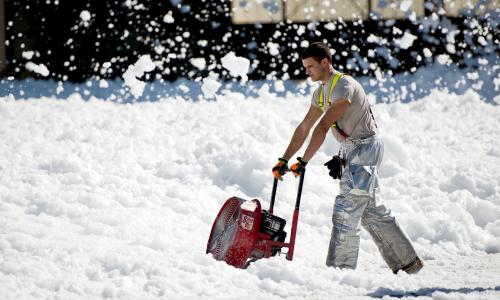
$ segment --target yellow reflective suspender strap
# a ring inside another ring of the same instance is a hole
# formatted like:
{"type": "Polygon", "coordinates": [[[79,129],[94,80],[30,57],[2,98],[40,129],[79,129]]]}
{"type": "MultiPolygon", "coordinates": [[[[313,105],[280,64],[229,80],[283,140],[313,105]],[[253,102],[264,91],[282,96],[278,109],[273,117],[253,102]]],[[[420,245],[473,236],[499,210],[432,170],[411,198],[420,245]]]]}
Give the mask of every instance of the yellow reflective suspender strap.
{"type": "MultiPolygon", "coordinates": [[[[331,94],[337,82],[344,74],[340,73],[338,73],[333,76],[328,95],[328,106],[332,105],[331,104],[331,94]]],[[[339,127],[337,122],[336,122],[330,126],[335,129],[339,134],[345,138],[347,138],[348,137],[343,130],[339,127]]],[[[323,95],[322,97],[323,92],[323,88],[321,88],[319,96],[319,106],[324,113],[325,111],[324,106],[323,95]]]]}
{"type": "MultiPolygon", "coordinates": [[[[338,73],[332,78],[332,82],[330,85],[330,91],[328,94],[328,105],[329,107],[332,103],[331,99],[333,88],[334,90],[335,86],[339,80],[345,74],[339,73],[338,73]]],[[[338,126],[338,122],[334,122],[331,127],[335,129],[343,138],[347,138],[349,136],[338,126]]],[[[319,102],[318,104],[322,111],[325,112],[325,106],[323,100],[323,87],[319,92],[319,102]]]]}
{"type": "MultiPolygon", "coordinates": [[[[338,73],[333,76],[328,95],[328,104],[330,107],[331,103],[331,94],[337,82],[343,75],[342,73],[338,73]]],[[[322,93],[323,95],[323,89],[321,88],[319,96],[319,106],[324,112],[324,103],[322,93]]]]}

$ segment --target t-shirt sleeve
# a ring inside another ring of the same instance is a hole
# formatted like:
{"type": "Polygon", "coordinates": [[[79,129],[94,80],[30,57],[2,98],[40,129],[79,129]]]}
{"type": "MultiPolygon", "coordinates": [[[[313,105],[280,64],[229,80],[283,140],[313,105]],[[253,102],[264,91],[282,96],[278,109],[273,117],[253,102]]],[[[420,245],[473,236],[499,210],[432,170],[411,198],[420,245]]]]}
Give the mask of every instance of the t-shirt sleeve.
{"type": "Polygon", "coordinates": [[[349,101],[349,103],[353,103],[352,102],[354,91],[354,87],[349,80],[345,78],[340,78],[333,92],[332,98],[333,98],[335,102],[337,100],[343,98],[349,101]]]}
{"type": "Polygon", "coordinates": [[[319,92],[321,87],[320,87],[316,89],[313,93],[311,100],[311,105],[312,105],[316,107],[320,108],[319,105],[319,92]]]}

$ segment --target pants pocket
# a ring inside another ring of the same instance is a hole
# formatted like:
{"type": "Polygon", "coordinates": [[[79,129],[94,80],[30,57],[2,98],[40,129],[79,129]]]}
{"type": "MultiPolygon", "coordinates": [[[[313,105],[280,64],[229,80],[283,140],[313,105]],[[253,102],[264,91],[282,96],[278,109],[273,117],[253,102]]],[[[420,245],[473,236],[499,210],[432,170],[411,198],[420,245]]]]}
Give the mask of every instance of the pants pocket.
{"type": "Polygon", "coordinates": [[[376,178],[375,172],[376,166],[354,165],[350,165],[349,169],[351,177],[351,189],[350,193],[358,195],[365,195],[372,194],[376,186],[377,176],[376,178]]]}

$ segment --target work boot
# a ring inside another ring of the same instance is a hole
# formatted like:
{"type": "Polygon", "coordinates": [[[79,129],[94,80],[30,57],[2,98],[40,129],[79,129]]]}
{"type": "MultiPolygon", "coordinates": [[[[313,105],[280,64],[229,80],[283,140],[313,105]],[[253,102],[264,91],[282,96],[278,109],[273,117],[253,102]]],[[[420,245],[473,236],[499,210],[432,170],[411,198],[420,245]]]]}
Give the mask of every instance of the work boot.
{"type": "Polygon", "coordinates": [[[402,268],[402,270],[409,274],[415,274],[419,272],[423,267],[423,263],[419,257],[417,256],[415,260],[402,268]]]}

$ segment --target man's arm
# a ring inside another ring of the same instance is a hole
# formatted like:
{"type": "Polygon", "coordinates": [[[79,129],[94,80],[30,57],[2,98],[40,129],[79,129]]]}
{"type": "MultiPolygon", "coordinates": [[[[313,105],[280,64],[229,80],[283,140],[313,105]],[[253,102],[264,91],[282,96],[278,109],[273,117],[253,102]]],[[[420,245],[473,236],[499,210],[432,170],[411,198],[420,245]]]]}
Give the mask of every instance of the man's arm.
{"type": "Polygon", "coordinates": [[[313,105],[311,105],[306,115],[303,120],[298,126],[295,131],[290,142],[290,143],[282,157],[287,160],[288,160],[301,148],[305,141],[311,129],[319,118],[320,118],[323,113],[321,109],[313,105]]]}
{"type": "Polygon", "coordinates": [[[339,120],[345,112],[348,107],[350,103],[347,99],[341,98],[332,103],[332,104],[314,130],[311,140],[306,150],[302,159],[307,162],[311,159],[320,147],[324,141],[326,135],[332,124],[339,120]]]}

